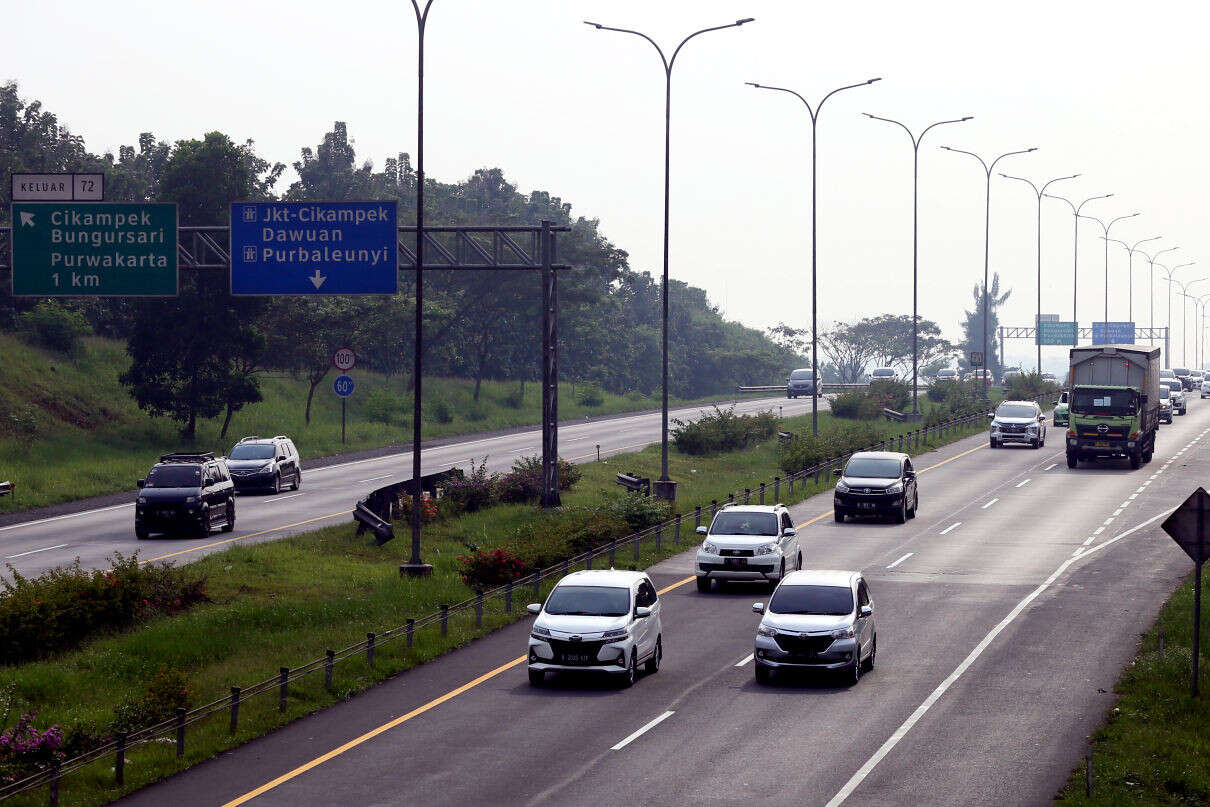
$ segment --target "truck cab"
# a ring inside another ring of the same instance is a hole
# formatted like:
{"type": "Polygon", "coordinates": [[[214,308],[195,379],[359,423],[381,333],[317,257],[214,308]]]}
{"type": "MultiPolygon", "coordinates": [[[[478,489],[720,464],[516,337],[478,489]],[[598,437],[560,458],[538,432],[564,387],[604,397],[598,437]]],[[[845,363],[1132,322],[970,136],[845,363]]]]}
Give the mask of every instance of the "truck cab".
{"type": "Polygon", "coordinates": [[[1159,416],[1159,348],[1134,345],[1105,345],[1071,349],[1071,362],[1066,455],[1068,468],[1076,468],[1079,461],[1125,457],[1135,470],[1152,459],[1159,416]]]}

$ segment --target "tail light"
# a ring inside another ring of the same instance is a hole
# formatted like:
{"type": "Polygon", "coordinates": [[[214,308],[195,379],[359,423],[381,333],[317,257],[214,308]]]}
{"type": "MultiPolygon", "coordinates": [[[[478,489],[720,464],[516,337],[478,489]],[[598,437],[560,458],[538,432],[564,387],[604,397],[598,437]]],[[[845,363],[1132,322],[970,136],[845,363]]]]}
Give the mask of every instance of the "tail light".
{"type": "Polygon", "coordinates": [[[1135,433],[1131,433],[1130,438],[1131,439],[1133,440],[1138,438],[1139,433],[1137,432],[1133,432],[1135,433]]]}
{"type": "Polygon", "coordinates": [[[1075,436],[1076,434],[1074,428],[1069,428],[1067,431],[1068,436],[1075,436]]]}

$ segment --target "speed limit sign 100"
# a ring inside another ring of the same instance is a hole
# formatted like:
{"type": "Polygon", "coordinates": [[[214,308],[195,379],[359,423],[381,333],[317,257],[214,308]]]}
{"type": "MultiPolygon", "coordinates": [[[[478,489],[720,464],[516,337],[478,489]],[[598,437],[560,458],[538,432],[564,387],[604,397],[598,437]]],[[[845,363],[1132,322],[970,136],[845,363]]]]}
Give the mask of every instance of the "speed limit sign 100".
{"type": "Polygon", "coordinates": [[[342,347],[334,352],[332,361],[335,368],[342,371],[347,371],[353,368],[356,362],[356,355],[352,348],[346,347],[342,347]]]}

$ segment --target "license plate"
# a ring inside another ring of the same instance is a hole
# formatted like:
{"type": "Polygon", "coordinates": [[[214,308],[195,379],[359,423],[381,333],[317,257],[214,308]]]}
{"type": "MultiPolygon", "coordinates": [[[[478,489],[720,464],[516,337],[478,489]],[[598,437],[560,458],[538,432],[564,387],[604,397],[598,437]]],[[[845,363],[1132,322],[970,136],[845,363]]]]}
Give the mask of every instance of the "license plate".
{"type": "Polygon", "coordinates": [[[587,664],[595,660],[590,654],[565,654],[560,658],[560,663],[569,664],[587,664]]]}
{"type": "Polygon", "coordinates": [[[1106,448],[1110,447],[1110,443],[1103,441],[1095,441],[1093,444],[1094,447],[1099,448],[1106,448]]]}
{"type": "Polygon", "coordinates": [[[165,518],[171,518],[175,516],[175,511],[170,509],[165,509],[163,510],[159,510],[158,513],[159,516],[165,518]]]}
{"type": "Polygon", "coordinates": [[[724,564],[728,567],[743,567],[747,565],[747,560],[744,558],[739,558],[729,557],[724,559],[724,564]]]}
{"type": "Polygon", "coordinates": [[[870,502],[860,502],[857,506],[861,509],[869,509],[871,510],[876,508],[876,503],[870,502]]]}

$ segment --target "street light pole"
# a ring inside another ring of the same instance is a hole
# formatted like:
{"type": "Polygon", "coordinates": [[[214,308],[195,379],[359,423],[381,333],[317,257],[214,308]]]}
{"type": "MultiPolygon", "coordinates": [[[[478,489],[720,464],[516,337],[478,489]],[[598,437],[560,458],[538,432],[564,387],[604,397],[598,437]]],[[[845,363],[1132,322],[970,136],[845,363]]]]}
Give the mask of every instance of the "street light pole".
{"type": "Polygon", "coordinates": [[[1139,245],[1145,243],[1159,240],[1163,236],[1155,236],[1139,240],[1132,246],[1126,242],[1116,239],[1107,239],[1124,247],[1128,253],[1128,287],[1129,291],[1128,298],[1129,305],[1128,310],[1128,320],[1134,322],[1133,311],[1133,253],[1138,252],[1146,257],[1146,255],[1139,250],[1139,245]]]}
{"type": "Polygon", "coordinates": [[[1114,195],[1110,193],[1087,198],[1077,205],[1065,197],[1046,194],[1046,197],[1063,201],[1071,207],[1073,213],[1074,223],[1073,256],[1073,314],[1072,321],[1076,323],[1078,335],[1078,255],[1079,233],[1079,222],[1083,206],[1089,202],[1109,198],[1114,195]]]}
{"type": "Polygon", "coordinates": [[[1140,252],[1148,260],[1150,268],[1150,282],[1149,323],[1149,327],[1152,331],[1152,341],[1154,341],[1154,271],[1156,259],[1165,253],[1179,249],[1179,246],[1172,246],[1158,251],[1151,255],[1140,252]]]}
{"type": "Polygon", "coordinates": [[[421,444],[423,325],[424,207],[424,37],[428,14],[434,0],[425,0],[423,10],[417,0],[411,0],[415,13],[418,29],[418,60],[416,208],[416,298],[413,377],[412,503],[411,522],[411,552],[409,562],[400,566],[401,573],[416,577],[431,575],[433,567],[423,562],[420,554],[422,501],[421,472],[421,444]]]}
{"type": "Polygon", "coordinates": [[[983,396],[986,401],[988,397],[989,357],[988,350],[989,304],[989,258],[990,236],[990,178],[996,164],[1005,157],[1037,151],[1036,147],[1004,153],[997,157],[989,164],[979,154],[946,146],[940,147],[948,151],[965,154],[978,160],[985,172],[985,250],[983,296],[983,396]]]}
{"type": "Polygon", "coordinates": [[[750,86],[759,89],[764,89],[787,93],[797,98],[807,109],[811,123],[811,165],[812,169],[811,212],[812,314],[812,365],[816,380],[812,398],[812,434],[818,436],[818,402],[822,375],[819,371],[818,356],[817,307],[817,153],[817,140],[816,136],[818,116],[823,105],[831,96],[842,91],[869,85],[881,80],[881,78],[873,78],[866,81],[837,88],[827,93],[814,107],[799,93],[787,88],[768,86],[753,82],[745,82],[750,86]]]}
{"type": "Polygon", "coordinates": [[[1041,232],[1042,220],[1041,212],[1042,206],[1042,199],[1045,194],[1046,188],[1053,183],[1078,178],[1080,174],[1054,178],[1044,183],[1040,188],[1032,180],[1000,173],[1002,177],[1027,183],[1035,193],[1037,200],[1037,223],[1036,227],[1037,239],[1037,318],[1035,327],[1037,355],[1037,373],[1041,374],[1041,363],[1040,318],[1042,309],[1041,300],[1041,284],[1042,250],[1041,232]]]}
{"type": "MultiPolygon", "coordinates": [[[[1187,357],[1188,338],[1187,327],[1187,304],[1182,301],[1182,342],[1181,346],[1182,360],[1182,365],[1188,368],[1187,357]]],[[[1197,283],[1206,281],[1208,278],[1203,277],[1192,280],[1186,283],[1176,282],[1181,288],[1180,296],[1185,300],[1194,299],[1191,295],[1188,294],[1188,289],[1197,283]]],[[[1195,312],[1195,328],[1196,326],[1196,310],[1195,312]]]]}
{"type": "MultiPolygon", "coordinates": [[[[629,34],[641,37],[654,47],[660,58],[664,68],[666,82],[665,95],[664,213],[663,234],[662,319],[662,394],[661,417],[661,474],[659,482],[670,483],[668,451],[669,395],[668,385],[669,373],[669,270],[670,181],[671,80],[675,60],[686,43],[704,33],[738,27],[755,20],[752,18],[744,18],[729,24],[711,27],[696,31],[685,37],[674,50],[671,58],[667,58],[663,50],[650,36],[635,30],[612,27],[590,21],[583,21],[596,29],[629,34]]],[[[675,499],[673,485],[658,485],[655,494],[662,498],[675,499]]]]}
{"type": "Polygon", "coordinates": [[[1103,228],[1104,251],[1104,267],[1105,281],[1104,304],[1104,321],[1106,324],[1106,329],[1108,332],[1108,326],[1109,274],[1108,270],[1109,238],[1109,232],[1113,225],[1119,221],[1138,216],[1138,212],[1117,217],[1109,221],[1108,224],[1096,217],[1087,216],[1083,217],[1096,222],[1103,228]]]}
{"type": "Polygon", "coordinates": [[[918,414],[918,360],[919,356],[918,339],[918,169],[919,147],[925,135],[934,127],[971,120],[973,116],[967,116],[957,119],[938,121],[924,128],[919,136],[915,136],[908,126],[897,120],[878,116],[867,113],[863,113],[869,118],[895,124],[901,127],[908,135],[913,147],[913,357],[912,361],[913,371],[912,392],[913,402],[913,414],[918,414]]]}
{"type": "Polygon", "coordinates": [[[1158,264],[1166,273],[1166,279],[1168,284],[1167,293],[1167,317],[1166,324],[1168,336],[1169,348],[1166,352],[1165,359],[1165,367],[1169,369],[1171,365],[1170,358],[1172,334],[1171,306],[1172,286],[1174,282],[1173,277],[1178,270],[1194,265],[1197,262],[1187,262],[1170,268],[1162,264],[1158,264]]]}
{"type": "Polygon", "coordinates": [[[1195,359],[1196,369],[1202,370],[1205,362],[1204,353],[1204,334],[1206,325],[1205,321],[1206,315],[1206,300],[1210,299],[1210,294],[1205,294],[1195,300],[1195,359]],[[1199,324],[1198,315],[1198,307],[1201,307],[1201,319],[1199,324]]]}

